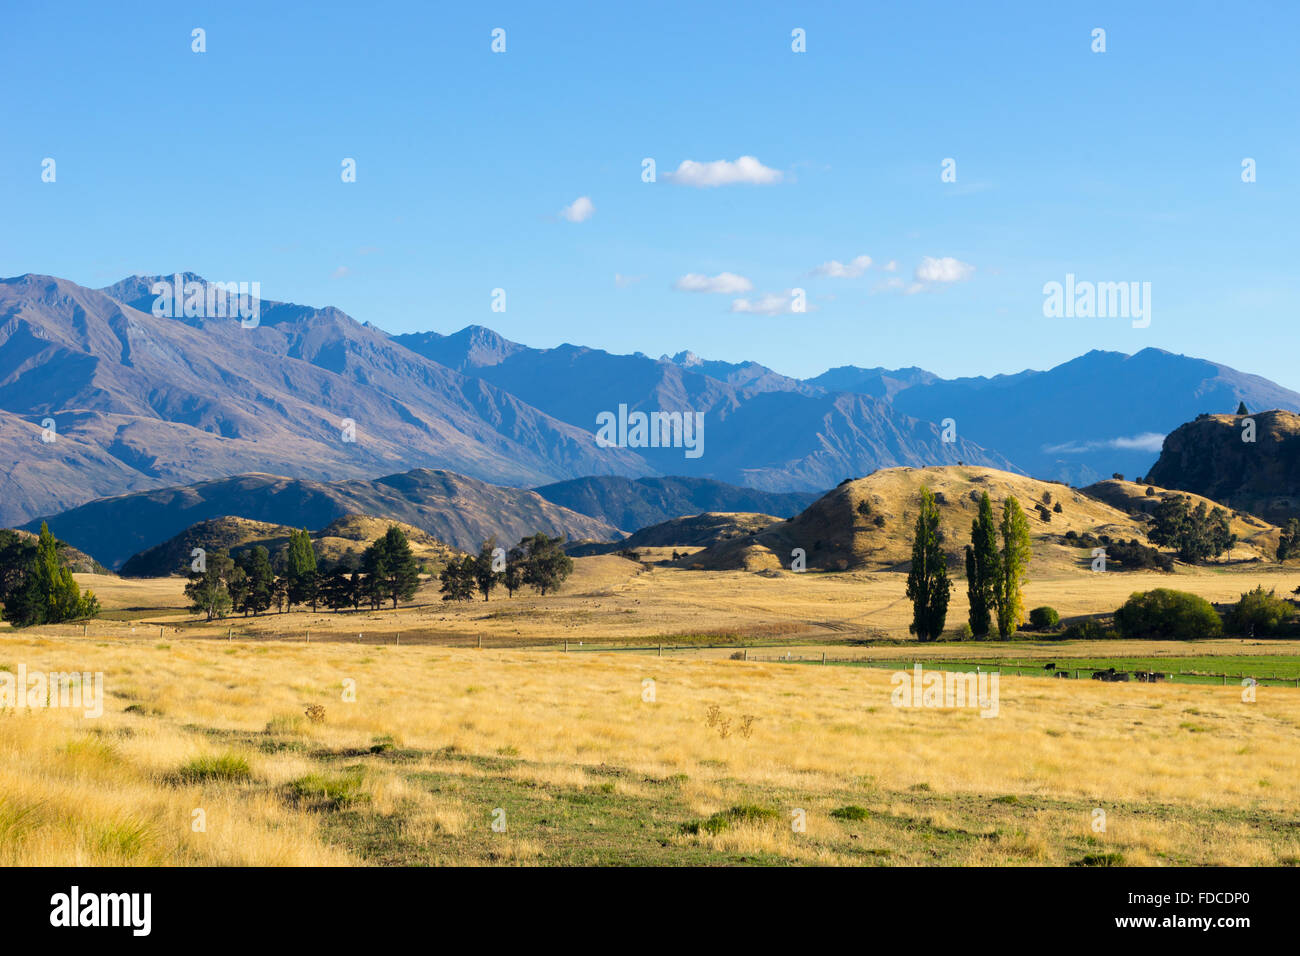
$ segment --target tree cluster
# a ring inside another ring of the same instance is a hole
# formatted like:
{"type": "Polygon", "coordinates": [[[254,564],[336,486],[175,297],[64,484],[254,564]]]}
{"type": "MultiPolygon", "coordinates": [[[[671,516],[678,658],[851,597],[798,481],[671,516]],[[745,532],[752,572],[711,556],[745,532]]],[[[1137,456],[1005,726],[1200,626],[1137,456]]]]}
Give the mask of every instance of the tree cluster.
{"type": "Polygon", "coordinates": [[[10,530],[0,531],[0,600],[3,604],[3,618],[17,627],[22,627],[83,619],[96,616],[99,611],[99,603],[92,592],[81,593],[70,569],[58,552],[67,546],[54,538],[44,522],[35,541],[10,530]]]}
{"type": "Polygon", "coordinates": [[[1180,560],[1189,563],[1215,558],[1232,548],[1236,542],[1236,535],[1231,532],[1228,513],[1220,506],[1208,511],[1205,501],[1201,502],[1193,509],[1187,496],[1178,495],[1165,498],[1153,511],[1153,523],[1147,535],[1152,544],[1174,548],[1180,560]]]}
{"type": "Polygon", "coordinates": [[[345,557],[332,565],[317,558],[307,530],[293,531],[276,568],[265,546],[257,545],[242,551],[232,558],[225,550],[207,553],[203,570],[192,572],[185,588],[191,610],[205,614],[207,620],[226,617],[230,612],[257,615],[274,607],[281,612],[300,606],[310,607],[314,611],[323,605],[335,611],[360,608],[364,604],[375,610],[388,601],[395,609],[399,602],[413,599],[419,585],[419,568],[406,535],[399,526],[390,525],[385,534],[369,545],[359,557],[345,557]]]}
{"type": "Polygon", "coordinates": [[[450,562],[440,574],[442,600],[472,600],[477,592],[487,601],[492,591],[499,585],[505,588],[509,597],[526,584],[542,595],[556,591],[572,571],[572,559],[563,551],[564,537],[549,537],[542,531],[521,540],[518,545],[508,551],[498,546],[495,537],[484,541],[477,555],[467,555],[462,560],[450,562]]]}
{"type": "Polygon", "coordinates": [[[1024,621],[1022,589],[1031,554],[1028,521],[1018,499],[1010,495],[1004,502],[1001,523],[995,527],[990,496],[986,492],[981,495],[977,517],[972,521],[971,542],[965,549],[969,607],[969,624],[973,636],[982,637],[990,634],[995,618],[999,637],[1009,638],[1024,621]]]}

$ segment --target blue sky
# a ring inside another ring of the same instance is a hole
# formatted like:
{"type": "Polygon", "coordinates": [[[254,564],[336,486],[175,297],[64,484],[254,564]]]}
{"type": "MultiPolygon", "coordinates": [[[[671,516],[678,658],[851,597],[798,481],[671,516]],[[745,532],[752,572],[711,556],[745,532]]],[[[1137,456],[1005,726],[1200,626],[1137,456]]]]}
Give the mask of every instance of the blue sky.
{"type": "Polygon", "coordinates": [[[1294,253],[1300,212],[1300,73],[1294,53],[1300,10],[1295,3],[521,4],[316,3],[288,12],[263,3],[10,4],[0,42],[0,274],[49,273],[99,287],[131,274],[194,270],[211,279],[260,282],[264,298],[334,306],[395,333],[483,324],[534,347],[569,342],[656,355],[688,348],[707,358],[752,359],[801,378],[841,364],[925,367],[950,377],[1048,367],[1093,348],[1133,352],[1149,345],[1213,359],[1300,389],[1294,346],[1300,288],[1294,253]],[[1044,318],[1042,285],[1070,273],[1083,280],[1151,282],[1151,326],[1136,330],[1127,319],[1044,318]],[[728,162],[755,157],[766,182],[700,186],[667,177],[684,162],[728,162]],[[809,311],[763,314],[802,287],[809,311]],[[582,196],[595,210],[580,222],[560,214],[582,196]],[[704,287],[745,288],[745,293],[676,290],[685,275],[704,287]],[[491,312],[491,289],[506,289],[507,311],[491,312]],[[792,29],[806,30],[807,53],[791,52],[792,29]],[[190,51],[194,27],[206,30],[207,53],[190,51]],[[357,182],[341,182],[341,161],[357,160],[357,182]],[[506,29],[506,53],[491,53],[491,32],[506,29]],[[642,182],[644,157],[656,159],[658,182],[642,182]],[[1241,161],[1256,160],[1257,182],[1241,182],[1241,161]],[[56,159],[56,182],[41,182],[43,158],[56,159]],[[1106,53],[1091,52],[1095,27],[1106,29],[1106,53]],[[941,182],[943,159],[956,160],[956,182],[941,182]],[[840,278],[815,273],[829,262],[844,263],[840,278]]]}

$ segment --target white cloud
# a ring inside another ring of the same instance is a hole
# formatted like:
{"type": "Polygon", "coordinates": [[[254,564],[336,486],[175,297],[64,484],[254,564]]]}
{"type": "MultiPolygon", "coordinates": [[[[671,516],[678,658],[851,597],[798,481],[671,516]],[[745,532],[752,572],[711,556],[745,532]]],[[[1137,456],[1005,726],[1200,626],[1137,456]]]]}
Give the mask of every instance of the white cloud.
{"type": "Polygon", "coordinates": [[[702,188],[714,187],[737,184],[766,185],[780,182],[784,176],[782,172],[766,167],[754,156],[743,156],[735,161],[720,160],[709,162],[683,161],[675,172],[666,172],[663,178],[673,184],[702,188]]]}
{"type": "Polygon", "coordinates": [[[346,266],[339,266],[334,269],[331,274],[331,278],[343,278],[350,274],[350,269],[346,266]]]}
{"type": "Polygon", "coordinates": [[[729,312],[767,315],[772,316],[807,311],[808,306],[796,310],[795,303],[804,301],[801,294],[797,301],[794,289],[779,293],[766,293],[754,299],[734,299],[729,312]]]}
{"type": "Polygon", "coordinates": [[[560,211],[560,216],[569,222],[578,223],[585,221],[591,217],[595,211],[594,205],[589,197],[583,195],[560,211]]]}
{"type": "Polygon", "coordinates": [[[812,275],[836,278],[857,278],[864,274],[870,267],[872,263],[871,257],[867,255],[859,255],[846,264],[835,259],[816,267],[813,271],[812,275]]]}
{"type": "Polygon", "coordinates": [[[615,272],[614,280],[617,287],[624,288],[637,283],[643,280],[646,276],[626,276],[615,272]]]}
{"type": "Polygon", "coordinates": [[[896,272],[898,268],[898,264],[896,260],[891,260],[880,268],[887,272],[896,272]]]}
{"type": "Polygon", "coordinates": [[[1110,444],[1117,449],[1153,452],[1161,452],[1165,436],[1161,434],[1148,432],[1132,436],[1113,439],[1110,444]]]}
{"type": "Polygon", "coordinates": [[[900,291],[904,289],[906,284],[902,278],[895,276],[878,282],[873,286],[872,291],[874,293],[889,291],[900,291]]]}
{"type": "Polygon", "coordinates": [[[753,288],[752,282],[745,277],[727,272],[711,277],[700,274],[688,274],[680,278],[674,285],[674,290],[688,292],[732,294],[748,292],[753,288]]]}
{"type": "Polygon", "coordinates": [[[950,283],[967,280],[973,276],[975,269],[973,265],[962,262],[952,257],[934,258],[926,256],[916,268],[914,278],[921,282],[950,283]]]}
{"type": "Polygon", "coordinates": [[[1044,446],[1043,450],[1048,453],[1081,454],[1100,449],[1108,449],[1150,452],[1161,452],[1165,436],[1159,433],[1146,432],[1131,436],[1102,440],[1080,441],[1071,441],[1056,445],[1044,446]]]}

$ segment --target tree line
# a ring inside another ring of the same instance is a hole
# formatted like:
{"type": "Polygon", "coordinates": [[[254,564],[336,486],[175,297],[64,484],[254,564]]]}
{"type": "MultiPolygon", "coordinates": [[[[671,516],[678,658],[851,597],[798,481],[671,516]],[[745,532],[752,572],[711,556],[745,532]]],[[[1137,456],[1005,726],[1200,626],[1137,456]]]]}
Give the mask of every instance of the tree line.
{"type": "Polygon", "coordinates": [[[557,590],[572,571],[573,561],[563,550],[564,537],[551,537],[539,531],[507,551],[498,545],[494,536],[483,543],[477,555],[466,555],[462,560],[450,562],[440,573],[442,600],[473,600],[477,591],[486,602],[497,585],[504,587],[509,598],[523,586],[531,586],[542,596],[557,590]]]}
{"type": "Polygon", "coordinates": [[[358,609],[364,605],[376,610],[388,601],[393,608],[413,598],[418,588],[420,569],[403,529],[391,524],[383,535],[366,548],[357,561],[341,560],[332,564],[316,557],[309,533],[305,530],[291,532],[286,550],[274,566],[266,546],[257,545],[239,552],[234,558],[223,549],[204,554],[201,567],[191,572],[185,590],[192,611],[204,614],[209,621],[233,613],[258,615],[274,607],[281,613],[299,606],[318,610],[322,605],[333,610],[358,609]]]}
{"type": "MultiPolygon", "coordinates": [[[[970,543],[965,546],[965,566],[969,604],[968,627],[973,637],[987,636],[995,625],[1000,638],[1010,638],[1025,619],[1022,591],[1031,554],[1028,518],[1015,495],[1004,499],[1001,520],[995,527],[990,496],[985,491],[980,498],[978,514],[972,521],[970,543]]],[[[922,486],[920,510],[915,525],[913,551],[906,592],[914,607],[910,630],[921,641],[937,641],[945,626],[951,587],[938,506],[932,491],[922,486]]]]}
{"type": "Polygon", "coordinates": [[[88,591],[83,595],[60,551],[67,547],[63,542],[57,541],[43,522],[36,540],[8,529],[0,530],[0,600],[3,604],[3,619],[18,627],[78,620],[96,616],[100,611],[99,603],[93,592],[88,591]]]}

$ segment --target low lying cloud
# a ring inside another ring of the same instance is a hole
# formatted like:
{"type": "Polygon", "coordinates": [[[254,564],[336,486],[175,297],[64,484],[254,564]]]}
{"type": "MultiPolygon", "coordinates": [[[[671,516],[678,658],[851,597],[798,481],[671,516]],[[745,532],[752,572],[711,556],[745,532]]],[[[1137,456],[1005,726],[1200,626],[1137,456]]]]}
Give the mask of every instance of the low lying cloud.
{"type": "Polygon", "coordinates": [[[567,221],[575,223],[584,222],[594,214],[595,208],[591,199],[583,195],[560,211],[560,216],[567,221]]]}
{"type": "Polygon", "coordinates": [[[847,263],[836,260],[829,261],[817,267],[812,271],[812,275],[833,278],[859,278],[872,266],[872,258],[867,255],[859,255],[847,263]]]}
{"type": "Polygon", "coordinates": [[[708,162],[686,160],[681,163],[676,171],[664,173],[663,178],[672,184],[699,188],[709,188],[736,184],[759,185],[768,185],[780,182],[784,173],[765,166],[754,156],[742,156],[734,161],[720,160],[708,162]]]}
{"type": "Polygon", "coordinates": [[[675,291],[705,293],[737,294],[752,291],[753,285],[750,280],[742,276],[724,271],[713,278],[702,274],[686,274],[674,284],[675,291]]]}
{"type": "Polygon", "coordinates": [[[1101,449],[1150,452],[1155,453],[1161,451],[1165,435],[1158,433],[1147,432],[1131,436],[1100,440],[1082,441],[1072,441],[1057,445],[1044,446],[1043,451],[1047,453],[1072,454],[1082,454],[1101,449]]]}

